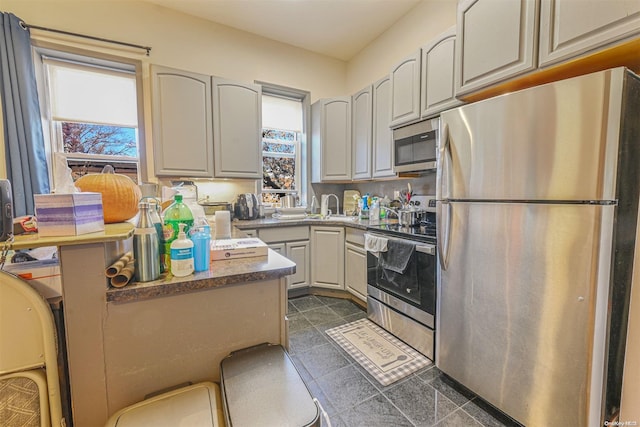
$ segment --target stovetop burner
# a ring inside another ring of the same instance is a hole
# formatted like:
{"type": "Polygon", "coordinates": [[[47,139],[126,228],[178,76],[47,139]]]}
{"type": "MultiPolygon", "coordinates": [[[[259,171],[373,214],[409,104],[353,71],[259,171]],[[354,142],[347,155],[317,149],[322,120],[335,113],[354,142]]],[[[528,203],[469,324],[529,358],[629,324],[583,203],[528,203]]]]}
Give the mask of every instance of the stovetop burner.
{"type": "Polygon", "coordinates": [[[436,239],[436,234],[435,223],[431,222],[421,222],[421,225],[409,227],[407,226],[400,226],[400,224],[390,224],[370,225],[367,230],[375,231],[379,231],[399,237],[409,238],[429,243],[435,243],[436,239]]]}
{"type": "Polygon", "coordinates": [[[423,216],[420,224],[412,227],[405,226],[401,226],[397,223],[388,224],[386,223],[378,225],[369,225],[368,230],[381,232],[403,238],[407,238],[433,244],[436,242],[436,215],[435,210],[436,202],[434,197],[430,196],[418,196],[414,198],[420,201],[420,205],[425,207],[423,216]]]}

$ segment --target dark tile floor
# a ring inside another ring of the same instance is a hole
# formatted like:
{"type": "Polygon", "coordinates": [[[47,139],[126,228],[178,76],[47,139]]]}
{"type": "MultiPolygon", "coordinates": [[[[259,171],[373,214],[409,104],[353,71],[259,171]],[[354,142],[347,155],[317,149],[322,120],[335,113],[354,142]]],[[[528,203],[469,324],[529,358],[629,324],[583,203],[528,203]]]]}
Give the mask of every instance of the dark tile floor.
{"type": "Polygon", "coordinates": [[[324,331],[328,329],[366,317],[366,312],[349,300],[311,295],[289,300],[289,310],[290,354],[311,392],[320,402],[329,415],[333,427],[348,427],[455,426],[509,426],[515,424],[491,408],[474,395],[457,387],[433,365],[425,368],[389,386],[382,386],[332,340],[324,331]]]}

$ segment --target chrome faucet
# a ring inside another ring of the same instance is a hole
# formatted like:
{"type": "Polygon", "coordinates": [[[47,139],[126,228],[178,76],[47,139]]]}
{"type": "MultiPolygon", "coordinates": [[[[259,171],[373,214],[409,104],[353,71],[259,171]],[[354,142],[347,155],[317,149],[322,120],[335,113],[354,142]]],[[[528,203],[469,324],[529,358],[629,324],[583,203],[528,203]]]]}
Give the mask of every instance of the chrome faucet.
{"type": "Polygon", "coordinates": [[[391,212],[397,216],[395,217],[400,217],[398,210],[394,209],[384,206],[380,206],[380,209],[383,210],[390,212],[391,212]]]}
{"type": "Polygon", "coordinates": [[[340,214],[339,207],[339,201],[338,197],[334,194],[330,194],[326,195],[324,193],[321,197],[321,214],[323,217],[327,217],[331,215],[331,211],[328,208],[329,203],[329,199],[332,195],[336,200],[336,210],[337,210],[336,214],[338,215],[340,214]]]}

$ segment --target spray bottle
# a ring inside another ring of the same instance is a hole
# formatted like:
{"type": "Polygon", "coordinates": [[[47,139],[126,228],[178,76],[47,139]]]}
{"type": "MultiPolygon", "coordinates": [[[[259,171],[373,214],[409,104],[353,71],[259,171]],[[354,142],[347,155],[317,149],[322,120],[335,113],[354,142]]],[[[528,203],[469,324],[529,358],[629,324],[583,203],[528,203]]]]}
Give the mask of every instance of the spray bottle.
{"type": "Polygon", "coordinates": [[[171,263],[170,265],[171,273],[177,277],[183,277],[192,274],[194,270],[193,242],[187,238],[185,231],[187,225],[183,223],[179,223],[179,229],[178,238],[171,243],[170,250],[171,263]]]}

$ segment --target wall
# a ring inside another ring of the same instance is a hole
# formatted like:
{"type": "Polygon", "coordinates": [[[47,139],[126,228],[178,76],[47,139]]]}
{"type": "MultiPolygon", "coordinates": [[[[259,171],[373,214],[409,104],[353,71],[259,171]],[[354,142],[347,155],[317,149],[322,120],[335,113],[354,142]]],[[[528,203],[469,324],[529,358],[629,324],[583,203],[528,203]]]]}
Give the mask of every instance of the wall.
{"type": "Polygon", "coordinates": [[[392,66],[396,63],[433,39],[456,23],[457,0],[424,0],[415,7],[352,59],[348,62],[347,71],[347,94],[352,94],[389,73],[392,66]]]}
{"type": "Polygon", "coordinates": [[[13,13],[30,24],[151,46],[150,63],[162,65],[249,82],[259,80],[311,91],[314,97],[334,96],[344,93],[346,66],[344,62],[187,15],[155,5],[133,0],[129,1],[3,0],[1,9],[13,13]]]}
{"type": "MultiPolygon", "coordinates": [[[[177,12],[159,6],[137,1],[3,0],[0,5],[2,11],[13,13],[29,24],[144,45],[152,46],[151,56],[138,55],[143,62],[143,87],[145,94],[146,162],[149,166],[148,175],[143,177],[143,181],[154,181],[150,105],[149,64],[156,64],[248,82],[257,80],[310,91],[313,99],[343,95],[346,91],[346,63],[341,61],[177,12]]],[[[226,180],[223,185],[201,181],[202,195],[209,195],[217,200],[232,201],[236,193],[254,191],[254,181],[242,180],[226,180]]],[[[33,31],[34,37],[59,38],[51,33],[33,31]]],[[[88,44],[92,50],[105,50],[88,44]]],[[[133,56],[129,50],[124,56],[133,56]]]]}
{"type": "MultiPolygon", "coordinates": [[[[386,74],[394,63],[418,48],[455,23],[456,0],[424,0],[355,57],[347,63],[167,9],[159,6],[138,1],[2,0],[0,6],[3,11],[13,13],[30,24],[151,46],[151,56],[137,55],[143,62],[146,132],[146,162],[149,166],[148,175],[143,177],[143,181],[154,181],[149,87],[149,64],[157,64],[249,82],[258,80],[311,91],[311,103],[320,98],[346,95],[356,91],[386,74]]],[[[237,193],[255,191],[256,181],[250,180],[198,181],[199,195],[222,201],[233,201],[237,193]]],[[[34,31],[34,37],[58,37],[47,33],[34,31]]]]}

